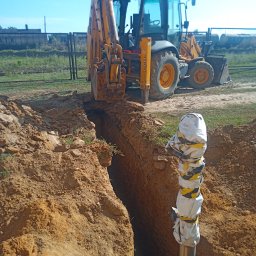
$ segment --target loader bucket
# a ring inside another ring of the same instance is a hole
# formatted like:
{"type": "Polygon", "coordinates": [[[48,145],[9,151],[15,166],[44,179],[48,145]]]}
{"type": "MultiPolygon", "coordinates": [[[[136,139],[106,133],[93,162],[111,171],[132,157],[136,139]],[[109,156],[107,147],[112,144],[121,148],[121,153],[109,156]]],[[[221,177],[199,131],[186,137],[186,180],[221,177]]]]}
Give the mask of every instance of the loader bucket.
{"type": "Polygon", "coordinates": [[[204,59],[209,63],[210,63],[214,70],[214,73],[213,84],[217,84],[221,85],[222,84],[227,83],[232,80],[231,79],[228,68],[227,58],[223,57],[225,56],[219,56],[209,55],[204,59]]]}

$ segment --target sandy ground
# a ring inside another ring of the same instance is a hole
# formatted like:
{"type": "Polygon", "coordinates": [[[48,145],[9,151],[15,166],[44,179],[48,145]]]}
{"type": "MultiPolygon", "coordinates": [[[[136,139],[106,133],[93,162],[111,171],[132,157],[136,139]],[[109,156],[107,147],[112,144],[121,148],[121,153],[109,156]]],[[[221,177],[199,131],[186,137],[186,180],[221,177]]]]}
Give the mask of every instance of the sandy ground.
{"type": "Polygon", "coordinates": [[[256,103],[256,90],[252,92],[246,92],[246,90],[255,89],[256,85],[252,83],[244,84],[233,84],[220,86],[219,87],[209,88],[203,91],[198,91],[196,92],[192,90],[179,89],[177,93],[171,98],[160,101],[151,102],[145,106],[146,113],[163,112],[176,112],[180,110],[189,109],[199,109],[209,107],[224,107],[228,105],[241,104],[256,103]],[[240,90],[244,90],[244,92],[235,92],[240,90]],[[225,91],[225,93],[222,92],[225,91]]]}
{"type": "Polygon", "coordinates": [[[107,168],[111,163],[112,151],[106,142],[95,140],[95,126],[87,118],[83,109],[84,96],[74,95],[59,97],[54,95],[48,100],[30,102],[30,106],[26,104],[5,99],[0,99],[0,198],[0,255],[9,256],[60,256],[123,255],[132,256],[134,251],[133,234],[127,210],[116,196],[110,183],[107,168]]]}

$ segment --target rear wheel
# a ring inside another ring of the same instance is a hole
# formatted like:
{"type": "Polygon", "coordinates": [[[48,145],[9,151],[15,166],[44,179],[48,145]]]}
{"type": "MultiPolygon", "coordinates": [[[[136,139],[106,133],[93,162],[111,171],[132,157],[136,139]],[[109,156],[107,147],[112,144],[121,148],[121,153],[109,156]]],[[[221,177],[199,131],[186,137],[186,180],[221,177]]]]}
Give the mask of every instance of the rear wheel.
{"type": "Polygon", "coordinates": [[[187,78],[187,81],[190,87],[197,89],[203,89],[207,87],[212,83],[214,76],[214,72],[213,68],[208,62],[202,61],[198,61],[192,65],[188,70],[189,78],[187,78]]]}
{"type": "Polygon", "coordinates": [[[179,79],[179,66],[177,58],[175,57],[171,51],[163,51],[165,52],[160,52],[152,56],[151,79],[151,84],[149,93],[149,97],[153,99],[163,99],[168,97],[172,95],[177,86],[179,79]]]}

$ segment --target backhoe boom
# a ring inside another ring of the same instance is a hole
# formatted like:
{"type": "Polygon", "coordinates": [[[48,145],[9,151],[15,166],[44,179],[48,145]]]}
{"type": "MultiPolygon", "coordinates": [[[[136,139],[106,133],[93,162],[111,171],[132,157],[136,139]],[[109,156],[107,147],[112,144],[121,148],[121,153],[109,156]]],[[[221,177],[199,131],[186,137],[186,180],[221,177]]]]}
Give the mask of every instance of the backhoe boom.
{"type": "Polygon", "coordinates": [[[87,39],[87,47],[88,55],[87,53],[88,65],[88,80],[91,80],[93,97],[97,100],[111,101],[121,99],[124,97],[125,91],[125,78],[126,74],[125,70],[122,66],[123,62],[123,54],[121,45],[118,42],[118,36],[113,8],[113,0],[92,0],[91,3],[90,19],[89,23],[87,39]]]}

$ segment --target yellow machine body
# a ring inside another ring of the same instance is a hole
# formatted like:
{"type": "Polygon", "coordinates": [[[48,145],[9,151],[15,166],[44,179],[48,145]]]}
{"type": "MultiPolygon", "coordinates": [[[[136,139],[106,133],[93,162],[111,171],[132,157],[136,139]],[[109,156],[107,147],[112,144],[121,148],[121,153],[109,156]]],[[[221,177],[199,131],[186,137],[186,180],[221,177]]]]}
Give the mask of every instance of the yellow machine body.
{"type": "Polygon", "coordinates": [[[92,0],[91,3],[90,18],[87,39],[87,44],[88,76],[88,80],[91,80],[92,90],[93,97],[97,100],[111,101],[121,99],[125,96],[126,74],[125,70],[122,66],[123,60],[123,54],[121,45],[118,42],[118,36],[116,28],[115,16],[113,9],[113,0],[108,0],[102,1],[92,0]]]}
{"type": "Polygon", "coordinates": [[[188,62],[201,56],[201,52],[202,50],[198,43],[197,43],[196,39],[193,35],[189,34],[181,41],[180,46],[180,58],[188,62]]]}
{"type": "Polygon", "coordinates": [[[141,64],[140,73],[140,88],[143,90],[149,90],[150,88],[150,79],[151,61],[151,38],[142,38],[141,42],[140,43],[140,50],[141,48],[140,59],[141,64]]]}

